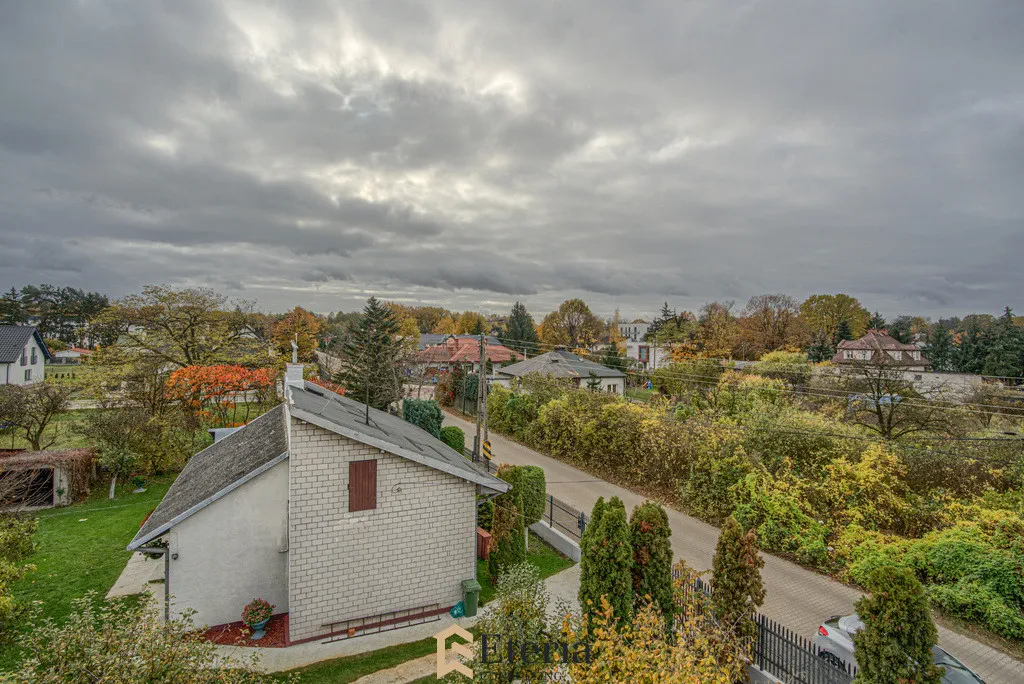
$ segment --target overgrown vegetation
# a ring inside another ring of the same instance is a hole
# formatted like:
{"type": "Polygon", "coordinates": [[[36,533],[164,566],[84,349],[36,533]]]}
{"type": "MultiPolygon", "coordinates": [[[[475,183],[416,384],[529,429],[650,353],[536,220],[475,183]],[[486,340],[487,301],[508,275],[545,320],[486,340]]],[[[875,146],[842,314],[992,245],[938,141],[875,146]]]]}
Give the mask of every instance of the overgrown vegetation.
{"type": "Polygon", "coordinates": [[[719,374],[692,373],[664,378],[678,383],[665,391],[679,400],[642,405],[584,390],[574,390],[550,378],[526,378],[517,387],[492,389],[488,404],[490,427],[523,443],[630,488],[658,498],[716,525],[733,515],[744,530],[753,529],[761,548],[863,585],[871,568],[892,563],[912,569],[933,605],[1008,639],[1024,639],[1024,443],[1001,433],[1022,427],[1016,415],[984,415],[966,406],[937,402],[925,415],[911,416],[924,400],[905,395],[900,420],[919,420],[919,427],[891,440],[860,424],[864,419],[849,410],[849,396],[838,392],[799,393],[777,368],[760,368],[762,374],[725,371],[719,374]]]}

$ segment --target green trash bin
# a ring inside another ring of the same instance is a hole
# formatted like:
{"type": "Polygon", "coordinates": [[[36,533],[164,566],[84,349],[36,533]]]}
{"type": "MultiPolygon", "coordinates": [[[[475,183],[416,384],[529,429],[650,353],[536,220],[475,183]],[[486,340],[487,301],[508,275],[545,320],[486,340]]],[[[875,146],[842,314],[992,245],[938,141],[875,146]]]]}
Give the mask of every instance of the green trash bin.
{"type": "Polygon", "coordinates": [[[462,587],[464,591],[465,599],[465,615],[468,617],[474,617],[477,613],[478,603],[481,586],[476,579],[468,579],[462,581],[462,587]]]}

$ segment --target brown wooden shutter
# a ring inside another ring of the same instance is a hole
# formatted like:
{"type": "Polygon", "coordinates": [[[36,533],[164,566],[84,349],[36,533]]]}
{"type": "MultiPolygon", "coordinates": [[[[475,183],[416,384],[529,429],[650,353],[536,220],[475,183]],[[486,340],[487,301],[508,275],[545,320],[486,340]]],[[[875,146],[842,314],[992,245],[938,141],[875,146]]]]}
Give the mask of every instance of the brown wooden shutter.
{"type": "Polygon", "coordinates": [[[376,509],[377,470],[377,460],[365,460],[349,462],[349,512],[368,510],[376,509]]]}

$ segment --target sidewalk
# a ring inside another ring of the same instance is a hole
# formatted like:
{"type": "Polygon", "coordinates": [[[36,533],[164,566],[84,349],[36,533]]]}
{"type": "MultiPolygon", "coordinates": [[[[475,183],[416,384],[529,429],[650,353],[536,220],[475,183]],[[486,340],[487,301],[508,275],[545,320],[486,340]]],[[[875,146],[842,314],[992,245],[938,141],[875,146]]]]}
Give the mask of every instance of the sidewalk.
{"type": "MultiPolygon", "coordinates": [[[[859,591],[825,576],[769,554],[762,554],[765,560],[762,576],[767,590],[767,599],[760,612],[805,637],[813,636],[821,622],[831,616],[853,613],[853,603],[862,595],[859,591]]],[[[618,496],[625,504],[628,512],[643,501],[643,497],[518,444],[492,431],[489,435],[495,462],[542,466],[547,476],[547,491],[575,508],[589,513],[598,497],[618,496]]],[[[939,644],[973,669],[989,684],[1024,682],[1024,664],[997,650],[939,625],[939,644]]],[[[719,533],[718,528],[668,508],[674,557],[699,570],[710,569],[719,533]]],[[[475,433],[475,425],[445,412],[443,424],[459,426],[469,435],[475,433]]]]}

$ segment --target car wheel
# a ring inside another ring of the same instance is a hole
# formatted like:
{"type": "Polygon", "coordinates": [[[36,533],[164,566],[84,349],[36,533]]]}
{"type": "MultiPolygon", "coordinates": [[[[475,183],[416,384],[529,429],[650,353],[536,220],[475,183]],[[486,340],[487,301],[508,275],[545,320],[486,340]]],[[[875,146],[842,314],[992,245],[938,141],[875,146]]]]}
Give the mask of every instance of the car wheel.
{"type": "Polygon", "coordinates": [[[827,651],[823,651],[818,654],[820,658],[827,662],[831,665],[839,669],[846,671],[846,665],[839,657],[832,653],[827,651]]]}

